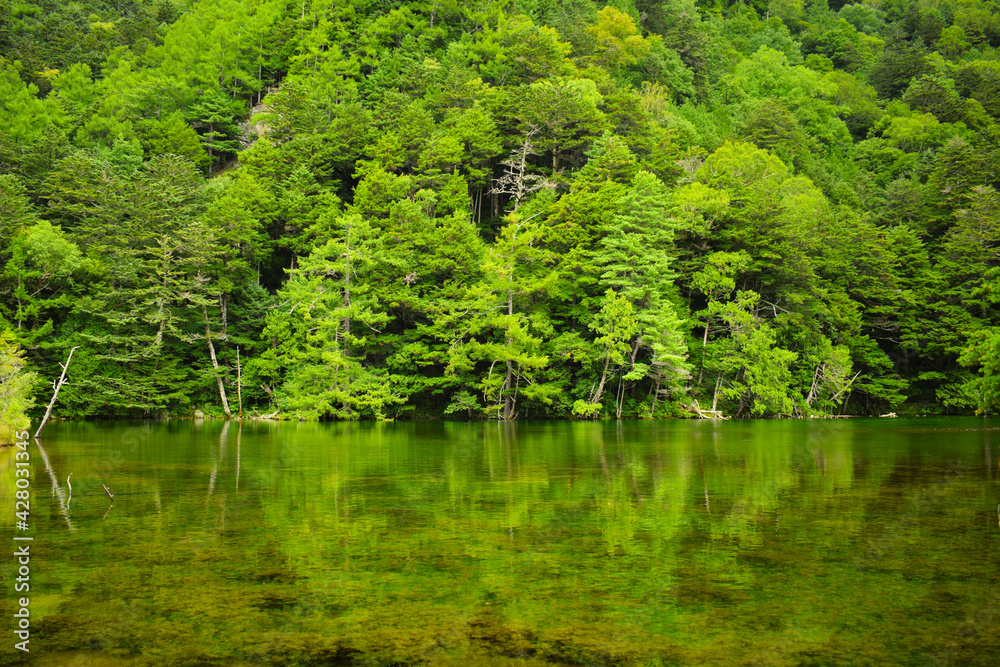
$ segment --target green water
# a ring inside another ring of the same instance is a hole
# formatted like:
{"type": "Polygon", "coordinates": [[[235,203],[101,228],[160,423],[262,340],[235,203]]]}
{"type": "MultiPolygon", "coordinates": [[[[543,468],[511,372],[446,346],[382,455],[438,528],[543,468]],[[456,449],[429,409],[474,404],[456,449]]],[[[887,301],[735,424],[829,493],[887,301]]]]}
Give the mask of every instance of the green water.
{"type": "MultiPolygon", "coordinates": [[[[352,664],[531,665],[549,663],[603,665],[1000,665],[1000,422],[975,419],[821,421],[562,423],[231,424],[182,422],[50,425],[40,450],[32,444],[31,663],[41,665],[157,665],[352,664]],[[117,496],[111,509],[102,482],[117,496]]],[[[13,566],[9,566],[2,611],[8,629],[0,653],[7,664],[23,659],[13,648],[13,566]]],[[[13,448],[0,451],[0,503],[13,523],[13,448]]]]}

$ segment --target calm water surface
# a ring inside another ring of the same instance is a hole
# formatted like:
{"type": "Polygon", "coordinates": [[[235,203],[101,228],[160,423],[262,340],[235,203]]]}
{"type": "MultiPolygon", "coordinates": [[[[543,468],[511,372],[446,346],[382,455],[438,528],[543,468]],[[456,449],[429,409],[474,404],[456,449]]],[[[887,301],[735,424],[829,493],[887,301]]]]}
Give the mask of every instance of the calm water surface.
{"type": "MultiPolygon", "coordinates": [[[[282,424],[162,423],[52,424],[32,454],[31,663],[40,665],[469,664],[498,665],[1000,665],[1000,421],[973,419],[868,420],[739,422],[282,424]],[[101,483],[117,496],[111,507],[101,483]]],[[[13,516],[14,449],[0,450],[0,505],[13,516]]],[[[0,662],[15,663],[12,584],[6,585],[1,610],[8,628],[0,662]]]]}

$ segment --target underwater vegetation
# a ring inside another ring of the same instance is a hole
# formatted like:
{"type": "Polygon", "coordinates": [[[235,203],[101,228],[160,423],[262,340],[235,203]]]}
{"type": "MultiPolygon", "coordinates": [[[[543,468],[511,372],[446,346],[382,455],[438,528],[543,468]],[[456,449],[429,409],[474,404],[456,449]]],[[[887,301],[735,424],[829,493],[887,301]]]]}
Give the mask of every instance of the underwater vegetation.
{"type": "MultiPolygon", "coordinates": [[[[38,524],[33,547],[31,664],[44,665],[692,665],[991,665],[1000,653],[1000,575],[996,559],[996,452],[990,451],[990,423],[977,419],[733,423],[650,422],[622,425],[593,423],[457,424],[450,423],[225,425],[54,424],[45,443],[48,465],[35,467],[38,524]],[[74,495],[68,506],[47,487],[72,473],[74,495]],[[102,483],[117,495],[111,511],[102,483]]],[[[0,469],[12,464],[7,450],[0,452],[0,469]]],[[[5,652],[3,665],[22,660],[5,652]]]]}

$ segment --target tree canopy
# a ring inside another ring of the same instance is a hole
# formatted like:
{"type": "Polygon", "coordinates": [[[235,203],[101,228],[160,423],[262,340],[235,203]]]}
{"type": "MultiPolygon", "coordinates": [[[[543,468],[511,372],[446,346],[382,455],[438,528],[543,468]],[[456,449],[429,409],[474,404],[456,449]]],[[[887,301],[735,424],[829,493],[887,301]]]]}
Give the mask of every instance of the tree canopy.
{"type": "Polygon", "coordinates": [[[80,346],[57,410],[66,417],[268,414],[300,419],[677,417],[708,409],[739,417],[994,411],[1000,403],[1000,10],[993,2],[900,0],[882,4],[567,0],[476,3],[343,0],[137,0],[127,3],[0,0],[0,338],[21,413],[36,404],[70,348],[80,346]]]}

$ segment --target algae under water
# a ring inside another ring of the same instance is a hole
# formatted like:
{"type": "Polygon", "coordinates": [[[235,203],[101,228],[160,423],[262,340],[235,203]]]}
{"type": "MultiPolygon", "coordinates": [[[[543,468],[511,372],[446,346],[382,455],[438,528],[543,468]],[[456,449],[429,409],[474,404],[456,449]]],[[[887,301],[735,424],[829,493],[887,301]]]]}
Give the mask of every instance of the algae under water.
{"type": "MultiPolygon", "coordinates": [[[[994,665],[1000,663],[1000,420],[948,419],[722,422],[524,423],[513,424],[432,422],[356,424],[178,422],[52,424],[31,451],[31,654],[17,652],[9,629],[0,663],[50,665],[309,665],[313,664],[432,665],[994,665]],[[111,508],[103,483],[116,495],[111,508]]],[[[0,450],[0,502],[13,523],[15,449],[0,450]]],[[[11,573],[1,609],[10,629],[16,600],[11,573]]]]}

